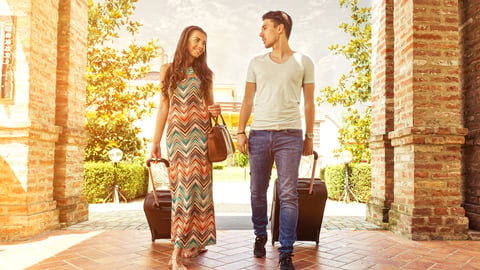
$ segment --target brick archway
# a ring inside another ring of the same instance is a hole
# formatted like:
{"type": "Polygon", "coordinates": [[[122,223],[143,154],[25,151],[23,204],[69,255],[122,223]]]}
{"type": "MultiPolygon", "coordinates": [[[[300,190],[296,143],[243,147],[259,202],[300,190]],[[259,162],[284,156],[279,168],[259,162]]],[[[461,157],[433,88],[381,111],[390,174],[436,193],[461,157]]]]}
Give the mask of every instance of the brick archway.
{"type": "MultiPolygon", "coordinates": [[[[478,110],[475,98],[478,94],[479,60],[479,3],[475,0],[404,0],[374,0],[373,41],[373,67],[372,94],[373,98],[372,133],[372,197],[368,204],[368,219],[408,238],[417,240],[438,239],[467,239],[469,219],[473,227],[480,227],[480,207],[479,192],[477,142],[478,110]],[[462,146],[465,153],[462,160],[462,146]]],[[[0,240],[15,240],[24,239],[64,224],[73,224],[87,219],[88,211],[87,204],[81,195],[83,178],[83,150],[86,140],[84,128],[86,44],[88,8],[86,0],[56,0],[52,1],[4,0],[0,6],[3,16],[13,17],[15,25],[13,60],[10,74],[3,69],[2,85],[11,81],[13,86],[10,93],[0,98],[0,205],[0,240]]],[[[0,20],[2,27],[6,25],[4,20],[0,20]]],[[[5,46],[5,34],[1,38],[5,46]]]]}

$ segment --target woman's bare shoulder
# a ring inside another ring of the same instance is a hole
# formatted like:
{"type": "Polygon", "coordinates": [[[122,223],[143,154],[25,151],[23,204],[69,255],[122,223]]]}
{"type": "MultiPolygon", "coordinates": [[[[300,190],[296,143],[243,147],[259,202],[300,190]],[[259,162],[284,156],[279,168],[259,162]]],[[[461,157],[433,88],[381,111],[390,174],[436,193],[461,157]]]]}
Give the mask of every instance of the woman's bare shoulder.
{"type": "Polygon", "coordinates": [[[166,64],[162,64],[160,68],[160,72],[166,72],[166,70],[173,64],[171,63],[164,63],[166,64]]]}
{"type": "Polygon", "coordinates": [[[167,64],[163,64],[160,68],[160,77],[163,78],[166,73],[166,72],[169,68],[171,65],[171,63],[165,63],[167,64]]]}

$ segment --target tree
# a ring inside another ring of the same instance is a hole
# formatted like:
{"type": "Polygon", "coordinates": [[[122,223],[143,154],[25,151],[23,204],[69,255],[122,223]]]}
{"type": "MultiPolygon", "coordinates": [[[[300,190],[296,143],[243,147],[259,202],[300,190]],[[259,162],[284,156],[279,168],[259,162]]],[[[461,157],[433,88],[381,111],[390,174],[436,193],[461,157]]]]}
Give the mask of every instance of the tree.
{"type": "Polygon", "coordinates": [[[338,154],[343,151],[347,150],[351,152],[353,157],[352,162],[358,162],[365,161],[370,162],[370,156],[369,143],[371,119],[371,60],[370,62],[372,48],[371,43],[371,8],[362,8],[358,6],[358,0],[340,0],[339,2],[341,7],[350,9],[351,13],[351,23],[343,22],[339,27],[344,32],[351,36],[348,44],[340,46],[336,44],[329,46],[329,50],[333,51],[334,54],[343,55],[351,64],[351,69],[340,77],[337,86],[334,87],[328,86],[320,90],[321,96],[317,99],[317,103],[327,102],[333,105],[340,105],[346,108],[343,127],[339,131],[339,136],[340,148],[334,151],[338,154]]]}
{"type": "Polygon", "coordinates": [[[127,159],[142,155],[142,142],[137,136],[140,132],[139,128],[134,126],[135,122],[151,112],[154,105],[151,98],[158,90],[158,85],[149,84],[135,89],[129,89],[128,82],[145,76],[149,71],[149,62],[160,55],[159,46],[153,40],[142,46],[136,45],[134,40],[127,48],[119,49],[114,47],[114,41],[118,40],[120,31],[124,30],[133,37],[137,34],[142,24],[129,18],[135,10],[134,4],[139,0],[113,0],[99,1],[88,0],[88,37],[86,106],[87,104],[86,127],[89,136],[85,154],[86,161],[108,161],[108,151],[114,147],[121,149],[127,159]]]}

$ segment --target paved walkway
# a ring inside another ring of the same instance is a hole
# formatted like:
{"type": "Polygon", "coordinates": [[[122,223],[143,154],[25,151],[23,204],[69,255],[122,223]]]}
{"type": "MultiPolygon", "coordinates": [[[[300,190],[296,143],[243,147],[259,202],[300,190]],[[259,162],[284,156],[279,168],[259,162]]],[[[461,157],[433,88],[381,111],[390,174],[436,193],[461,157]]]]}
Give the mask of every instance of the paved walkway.
{"type": "MultiPolygon", "coordinates": [[[[169,240],[163,239],[152,242],[150,233],[143,211],[143,200],[138,200],[130,203],[112,204],[90,204],[90,220],[61,230],[49,232],[28,241],[11,243],[0,243],[0,269],[12,270],[23,269],[133,269],[168,269],[167,263],[171,253],[172,246],[169,240]]],[[[319,245],[306,241],[297,241],[293,260],[297,270],[330,269],[352,270],[365,269],[480,269],[480,241],[429,241],[419,242],[411,241],[387,231],[382,230],[365,221],[365,205],[356,203],[344,204],[340,202],[327,201],[319,245]]],[[[267,244],[267,256],[261,259],[253,257],[253,234],[249,218],[250,214],[248,204],[237,199],[244,197],[241,189],[235,192],[239,197],[215,194],[217,222],[217,245],[209,246],[207,252],[198,257],[185,261],[190,270],[230,270],[277,269],[278,256],[276,250],[277,245],[267,244]]]]}
{"type": "MultiPolygon", "coordinates": [[[[149,230],[143,209],[143,198],[133,202],[116,204],[112,203],[100,204],[91,204],[89,207],[89,219],[88,221],[73,225],[67,228],[69,230],[149,230]]],[[[343,204],[345,203],[328,200],[326,204],[325,212],[322,227],[322,231],[335,230],[374,230],[379,228],[365,220],[365,204],[355,203],[343,204]]],[[[217,229],[222,230],[252,230],[250,205],[246,204],[220,204],[215,204],[217,229]]]]}
{"type": "MultiPolygon", "coordinates": [[[[143,201],[137,201],[127,204],[118,204],[120,205],[108,204],[90,205],[90,212],[88,221],[73,225],[67,228],[69,230],[149,230],[143,209],[143,201]]],[[[327,201],[325,215],[323,219],[322,228],[323,231],[336,230],[374,230],[379,228],[365,220],[365,205],[354,203],[347,204],[331,201],[327,201]],[[351,212],[358,211],[357,213],[346,213],[349,207],[351,212]]],[[[252,225],[250,219],[249,205],[216,205],[216,215],[217,229],[222,230],[252,230],[252,225]]]]}
{"type": "MultiPolygon", "coordinates": [[[[389,270],[400,269],[444,269],[464,269],[469,270],[480,269],[480,241],[432,241],[420,242],[410,241],[387,231],[369,230],[356,231],[348,230],[337,230],[320,233],[320,243],[317,247],[314,242],[297,242],[293,259],[297,270],[340,270],[381,269],[389,270]]],[[[43,270],[48,269],[128,269],[137,270],[155,269],[168,270],[167,263],[173,247],[168,240],[158,240],[152,243],[150,239],[150,232],[145,230],[126,230],[122,231],[110,230],[105,231],[101,230],[90,231],[58,230],[25,242],[13,244],[0,243],[0,269],[16,270],[21,269],[43,270]]],[[[252,230],[218,230],[217,235],[217,245],[209,246],[207,252],[196,258],[185,260],[189,270],[242,270],[277,269],[278,256],[274,245],[266,244],[267,254],[265,258],[253,258],[253,241],[252,230]]]]}
{"type": "MultiPolygon", "coordinates": [[[[213,186],[217,229],[222,230],[251,230],[252,226],[250,218],[251,214],[249,199],[250,194],[248,181],[242,182],[215,182],[213,186]]],[[[74,225],[67,228],[70,230],[149,230],[143,209],[143,199],[139,199],[132,202],[116,204],[112,203],[102,204],[91,204],[89,207],[89,221],[74,225]]],[[[365,204],[352,202],[347,204],[340,202],[328,200],[326,204],[324,218],[322,225],[322,231],[347,229],[350,230],[363,230],[378,229],[378,227],[365,221],[365,215],[366,211],[365,204]]],[[[273,196],[273,188],[270,188],[268,196],[270,204],[273,196]]]]}

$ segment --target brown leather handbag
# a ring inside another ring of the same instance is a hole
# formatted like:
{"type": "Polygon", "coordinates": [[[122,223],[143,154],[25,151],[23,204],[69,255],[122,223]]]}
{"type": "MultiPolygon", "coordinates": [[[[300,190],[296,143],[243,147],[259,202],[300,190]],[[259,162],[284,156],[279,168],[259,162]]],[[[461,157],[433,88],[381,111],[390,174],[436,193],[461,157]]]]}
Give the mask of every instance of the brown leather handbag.
{"type": "Polygon", "coordinates": [[[225,123],[224,117],[220,114],[221,124],[219,121],[218,116],[211,116],[210,120],[213,121],[212,126],[208,134],[207,145],[208,154],[208,158],[210,162],[218,162],[226,160],[228,156],[233,154],[235,150],[234,146],[233,141],[225,123]]]}

